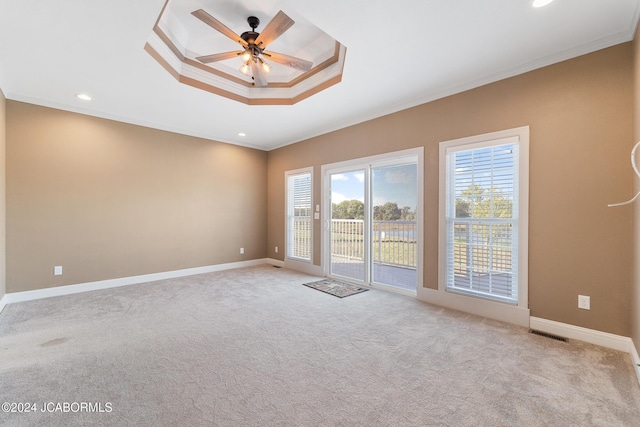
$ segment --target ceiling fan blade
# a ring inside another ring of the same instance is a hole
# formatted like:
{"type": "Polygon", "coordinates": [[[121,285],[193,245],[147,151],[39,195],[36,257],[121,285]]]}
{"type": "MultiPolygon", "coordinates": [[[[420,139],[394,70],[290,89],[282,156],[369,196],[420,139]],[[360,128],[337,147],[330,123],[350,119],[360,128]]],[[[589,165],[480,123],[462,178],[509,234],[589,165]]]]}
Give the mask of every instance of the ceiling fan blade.
{"type": "Polygon", "coordinates": [[[247,46],[247,42],[221,22],[212,16],[202,9],[199,9],[191,13],[196,17],[219,32],[243,46],[247,46]]]}
{"type": "Polygon", "coordinates": [[[290,28],[295,22],[283,12],[279,11],[269,23],[263,29],[255,42],[257,46],[263,49],[290,28]]]}
{"type": "Polygon", "coordinates": [[[232,51],[234,52],[229,52],[207,55],[194,58],[204,64],[212,62],[220,61],[237,57],[242,55],[243,51],[232,51]]]}
{"type": "Polygon", "coordinates": [[[255,61],[250,61],[250,64],[253,78],[255,86],[258,87],[266,87],[268,83],[266,77],[261,68],[255,61]]]}
{"type": "Polygon", "coordinates": [[[312,62],[303,59],[288,55],[274,52],[263,52],[263,55],[273,62],[274,62],[296,69],[307,72],[310,70],[313,64],[312,62]]]}

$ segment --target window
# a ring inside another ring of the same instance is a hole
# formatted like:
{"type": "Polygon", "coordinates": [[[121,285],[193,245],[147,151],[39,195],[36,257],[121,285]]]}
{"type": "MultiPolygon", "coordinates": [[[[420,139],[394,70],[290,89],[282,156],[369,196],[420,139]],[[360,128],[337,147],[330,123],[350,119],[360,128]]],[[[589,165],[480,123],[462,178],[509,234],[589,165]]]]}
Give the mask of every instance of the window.
{"type": "Polygon", "coordinates": [[[444,219],[441,223],[444,242],[440,249],[444,251],[443,261],[444,285],[447,291],[476,296],[513,304],[522,304],[526,302],[526,280],[527,264],[526,253],[527,237],[526,210],[528,194],[528,128],[520,128],[515,130],[449,142],[441,144],[441,165],[444,169],[444,193],[443,200],[444,219]]]}
{"type": "Polygon", "coordinates": [[[286,253],[288,258],[305,261],[311,261],[312,233],[312,173],[311,169],[306,169],[295,171],[287,172],[286,176],[287,190],[287,244],[286,253]]]}

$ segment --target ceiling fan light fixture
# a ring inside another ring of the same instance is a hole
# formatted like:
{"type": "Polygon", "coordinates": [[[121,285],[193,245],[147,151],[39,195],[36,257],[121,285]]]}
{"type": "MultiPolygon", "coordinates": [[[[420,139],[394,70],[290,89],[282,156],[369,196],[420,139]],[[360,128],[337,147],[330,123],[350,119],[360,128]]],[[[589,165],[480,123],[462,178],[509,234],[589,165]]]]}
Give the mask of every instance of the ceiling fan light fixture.
{"type": "Polygon", "coordinates": [[[532,5],[534,8],[538,8],[546,6],[554,1],[555,0],[533,0],[532,5]]]}
{"type": "Polygon", "coordinates": [[[246,49],[242,55],[242,59],[245,63],[249,61],[252,57],[252,53],[247,49],[247,51],[246,49]]]}
{"type": "Polygon", "coordinates": [[[269,64],[265,62],[260,58],[258,58],[263,71],[266,74],[270,73],[270,72],[272,68],[269,64]]]}
{"type": "Polygon", "coordinates": [[[250,73],[250,68],[249,61],[247,61],[243,63],[243,64],[240,68],[240,72],[245,75],[249,75],[250,73]]]}

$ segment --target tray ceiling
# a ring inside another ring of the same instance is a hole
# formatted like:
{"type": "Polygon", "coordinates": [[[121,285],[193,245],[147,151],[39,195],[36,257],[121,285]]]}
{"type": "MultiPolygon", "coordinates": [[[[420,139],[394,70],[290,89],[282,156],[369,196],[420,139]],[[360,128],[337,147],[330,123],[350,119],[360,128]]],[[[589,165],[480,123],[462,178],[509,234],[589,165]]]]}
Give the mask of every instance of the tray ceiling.
{"type": "MultiPolygon", "coordinates": [[[[203,64],[196,58],[214,53],[237,52],[244,50],[239,44],[202,22],[192,14],[194,3],[178,0],[167,0],[144,48],[155,60],[180,82],[234,100],[250,105],[292,105],[339,82],[342,77],[346,48],[307,20],[293,11],[284,12],[296,22],[269,46],[267,52],[275,51],[312,62],[313,66],[308,72],[281,65],[264,57],[271,68],[267,87],[255,87],[251,75],[245,76],[238,70],[243,62],[240,56],[229,59],[203,64]]],[[[205,11],[238,35],[251,30],[246,18],[237,10],[225,8],[222,3],[217,4],[209,2],[205,11]]],[[[261,32],[279,11],[273,7],[263,9],[257,32],[261,32]]]]}

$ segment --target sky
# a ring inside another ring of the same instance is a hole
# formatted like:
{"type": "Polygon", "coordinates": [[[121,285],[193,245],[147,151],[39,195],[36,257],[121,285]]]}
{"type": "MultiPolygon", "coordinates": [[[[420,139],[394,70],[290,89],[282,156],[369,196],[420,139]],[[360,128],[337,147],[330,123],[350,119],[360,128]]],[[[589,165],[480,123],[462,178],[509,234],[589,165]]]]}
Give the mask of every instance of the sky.
{"type": "MultiPolygon", "coordinates": [[[[373,206],[382,205],[388,202],[396,202],[399,208],[408,206],[415,211],[417,204],[417,164],[408,164],[410,165],[391,166],[372,169],[373,206]]],[[[331,186],[332,196],[332,203],[339,203],[345,200],[350,200],[354,199],[364,201],[364,185],[365,175],[364,170],[357,170],[348,173],[332,174],[331,186]]]]}

